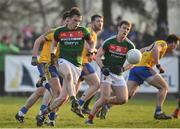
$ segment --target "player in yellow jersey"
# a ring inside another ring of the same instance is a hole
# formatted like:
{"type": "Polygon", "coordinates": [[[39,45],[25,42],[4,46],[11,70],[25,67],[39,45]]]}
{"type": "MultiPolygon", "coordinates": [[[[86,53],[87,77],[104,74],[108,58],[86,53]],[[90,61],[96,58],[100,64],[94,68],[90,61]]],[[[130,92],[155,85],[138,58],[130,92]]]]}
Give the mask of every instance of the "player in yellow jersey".
{"type": "MultiPolygon", "coordinates": [[[[82,96],[79,100],[79,105],[82,106],[83,104],[83,110],[82,108],[83,113],[89,114],[90,110],[88,106],[92,98],[95,94],[98,89],[99,89],[100,81],[98,76],[93,67],[91,65],[89,61],[93,59],[89,59],[88,55],[88,51],[86,47],[85,46],[83,53],[83,69],[80,76],[78,80],[77,86],[78,88],[84,79],[89,86],[89,88],[84,92],[82,96]]],[[[91,23],[89,28],[88,26],[89,33],[90,31],[91,36],[94,41],[94,43],[97,43],[97,33],[101,31],[103,26],[103,16],[96,14],[92,16],[91,17],[91,23]]],[[[95,55],[95,53],[90,53],[93,54],[95,55]]],[[[96,53],[96,50],[95,51],[96,53]]]]}
{"type": "MultiPolygon", "coordinates": [[[[24,117],[27,112],[40,97],[44,94],[45,89],[46,88],[50,90],[52,89],[53,95],[53,97],[59,95],[60,84],[58,79],[57,77],[58,73],[55,68],[56,67],[49,67],[49,70],[48,68],[48,64],[49,64],[51,60],[50,55],[50,51],[51,43],[54,38],[53,36],[54,34],[54,30],[51,30],[37,38],[34,45],[33,49],[32,58],[31,64],[38,67],[38,70],[40,74],[40,78],[36,85],[37,87],[36,91],[29,97],[25,104],[19,111],[16,115],[15,118],[21,123],[25,122],[24,121],[24,117]],[[37,58],[40,45],[44,45],[43,46],[39,59],[37,58]],[[53,84],[53,88],[50,89],[50,85],[47,82],[48,79],[50,79],[49,82],[52,86],[53,84]],[[47,73],[49,73],[49,71],[52,78],[51,79],[48,77],[47,73]]],[[[49,102],[49,98],[51,97],[47,97],[43,98],[43,101],[40,109],[41,111],[45,109],[47,106],[49,102]]],[[[63,23],[66,24],[67,24],[68,20],[68,12],[65,12],[63,16],[63,23]]],[[[47,95],[45,96],[50,96],[49,93],[50,92],[45,92],[47,95]]],[[[41,112],[40,113],[41,115],[41,112]]]]}
{"type": "Polygon", "coordinates": [[[168,91],[168,87],[169,87],[167,83],[163,77],[160,74],[165,72],[160,63],[160,59],[167,53],[172,51],[172,50],[176,48],[179,43],[180,39],[176,35],[172,34],[168,36],[166,40],[159,40],[154,42],[154,43],[147,47],[141,49],[142,53],[142,59],[139,64],[138,64],[130,70],[128,81],[127,83],[128,87],[129,97],[130,98],[135,95],[136,92],[140,85],[145,81],[159,90],[157,94],[157,102],[156,109],[154,114],[154,118],[157,119],[171,119],[172,117],[167,115],[162,111],[162,107],[168,91]],[[157,73],[153,70],[153,66],[157,66],[156,67],[159,71],[159,73],[157,73]]]}

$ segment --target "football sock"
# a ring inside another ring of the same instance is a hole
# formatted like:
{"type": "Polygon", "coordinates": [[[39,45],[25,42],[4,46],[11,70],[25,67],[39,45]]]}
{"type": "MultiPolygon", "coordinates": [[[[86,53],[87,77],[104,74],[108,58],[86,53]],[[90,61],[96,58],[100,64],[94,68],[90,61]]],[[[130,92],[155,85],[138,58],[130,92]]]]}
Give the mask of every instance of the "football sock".
{"type": "Polygon", "coordinates": [[[28,109],[26,107],[22,107],[18,113],[19,116],[23,116],[27,113],[28,109]]]}
{"type": "Polygon", "coordinates": [[[79,100],[79,105],[82,106],[84,104],[84,100],[80,99],[79,100]]]}
{"type": "Polygon", "coordinates": [[[40,115],[42,115],[42,112],[49,106],[42,104],[40,108],[39,116],[40,115]]]}
{"type": "Polygon", "coordinates": [[[56,113],[55,112],[51,112],[48,117],[50,118],[48,119],[52,121],[56,119],[55,118],[56,113]]]}
{"type": "Polygon", "coordinates": [[[83,107],[84,109],[88,109],[89,105],[91,101],[95,95],[94,95],[84,103],[83,107]]]}
{"type": "Polygon", "coordinates": [[[94,119],[94,115],[90,114],[89,114],[88,118],[89,120],[93,120],[94,119]]]}
{"type": "Polygon", "coordinates": [[[161,106],[157,106],[155,112],[155,114],[159,114],[163,112],[162,111],[161,106]]]}

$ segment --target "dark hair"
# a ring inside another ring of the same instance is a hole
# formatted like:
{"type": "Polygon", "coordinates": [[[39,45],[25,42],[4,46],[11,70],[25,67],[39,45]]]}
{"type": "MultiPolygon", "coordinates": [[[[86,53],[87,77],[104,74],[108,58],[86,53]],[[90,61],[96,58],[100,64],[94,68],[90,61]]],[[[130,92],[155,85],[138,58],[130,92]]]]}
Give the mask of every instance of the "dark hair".
{"type": "Polygon", "coordinates": [[[173,34],[172,34],[168,35],[168,37],[166,39],[167,43],[173,43],[173,42],[177,43],[177,41],[180,41],[180,39],[177,35],[173,34]]]}
{"type": "Polygon", "coordinates": [[[95,14],[91,16],[91,23],[93,20],[94,22],[96,18],[102,18],[104,17],[98,14],[95,14]]]}
{"type": "Polygon", "coordinates": [[[64,20],[69,17],[69,13],[71,12],[67,11],[63,13],[62,19],[64,20]]]}
{"type": "Polygon", "coordinates": [[[80,9],[77,7],[73,7],[70,9],[69,16],[69,17],[73,17],[74,15],[81,16],[82,16],[80,12],[80,9]]]}
{"type": "Polygon", "coordinates": [[[123,20],[116,26],[120,27],[124,24],[130,26],[132,25],[129,21],[125,20],[123,20]]]}

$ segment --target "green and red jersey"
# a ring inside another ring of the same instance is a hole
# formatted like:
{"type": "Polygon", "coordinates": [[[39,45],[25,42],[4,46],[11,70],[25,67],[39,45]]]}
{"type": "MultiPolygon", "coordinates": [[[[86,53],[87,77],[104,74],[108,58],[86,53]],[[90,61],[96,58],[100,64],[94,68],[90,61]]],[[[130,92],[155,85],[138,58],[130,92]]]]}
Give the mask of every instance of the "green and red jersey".
{"type": "MultiPolygon", "coordinates": [[[[103,49],[105,52],[103,61],[103,65],[111,70],[112,69],[114,69],[114,67],[123,67],[124,64],[126,60],[126,56],[127,52],[131,49],[134,49],[135,47],[133,43],[128,39],[127,38],[121,42],[118,42],[116,38],[116,36],[113,36],[111,37],[105,41],[103,45],[103,49]]],[[[111,71],[112,73],[120,75],[122,73],[119,73],[111,71]]]]}
{"type": "Polygon", "coordinates": [[[59,42],[59,47],[60,53],[59,58],[62,58],[67,60],[76,66],[81,66],[82,64],[82,54],[85,42],[85,40],[89,40],[90,38],[90,34],[88,30],[86,28],[78,26],[77,29],[73,30],[68,29],[65,25],[64,27],[57,28],[54,33],[54,38],[56,42],[59,42]]]}

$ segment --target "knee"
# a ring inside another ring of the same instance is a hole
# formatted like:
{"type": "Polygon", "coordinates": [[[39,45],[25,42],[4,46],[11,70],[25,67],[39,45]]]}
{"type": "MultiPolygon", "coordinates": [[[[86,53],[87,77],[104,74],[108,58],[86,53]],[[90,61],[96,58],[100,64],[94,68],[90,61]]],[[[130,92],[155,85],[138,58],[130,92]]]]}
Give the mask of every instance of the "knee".
{"type": "Polygon", "coordinates": [[[109,101],[109,97],[103,97],[102,99],[102,103],[108,103],[109,101]]]}
{"type": "Polygon", "coordinates": [[[60,102],[63,103],[67,101],[68,100],[68,96],[61,96],[59,99],[60,102]]]}
{"type": "Polygon", "coordinates": [[[68,81],[72,80],[72,77],[70,73],[67,73],[65,76],[66,80],[68,81]]]}
{"type": "Polygon", "coordinates": [[[124,104],[128,102],[128,99],[126,98],[118,98],[117,101],[118,104],[120,105],[124,104]]]}
{"type": "Polygon", "coordinates": [[[43,89],[40,89],[36,90],[35,94],[40,97],[43,96],[44,92],[44,90],[43,89]]]}
{"type": "Polygon", "coordinates": [[[163,90],[164,92],[168,92],[169,90],[169,89],[168,85],[164,85],[166,86],[162,86],[159,90],[163,90]]]}

